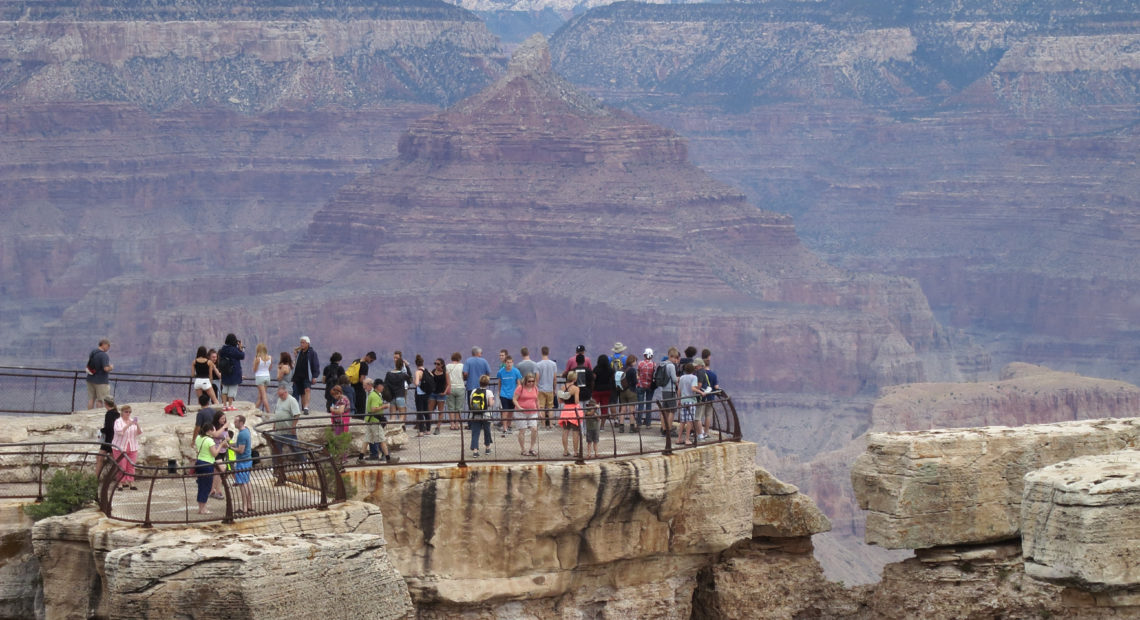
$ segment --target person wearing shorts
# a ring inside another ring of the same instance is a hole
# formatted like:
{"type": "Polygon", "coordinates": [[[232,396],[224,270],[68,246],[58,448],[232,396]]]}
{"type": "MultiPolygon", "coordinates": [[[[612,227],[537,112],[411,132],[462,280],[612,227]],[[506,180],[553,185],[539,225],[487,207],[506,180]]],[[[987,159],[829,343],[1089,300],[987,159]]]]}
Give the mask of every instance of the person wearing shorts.
{"type": "Polygon", "coordinates": [[[381,452],[386,462],[391,463],[398,462],[398,456],[394,459],[390,455],[386,440],[386,433],[382,423],[384,419],[383,414],[385,407],[381,393],[382,385],[376,383],[370,378],[365,378],[362,383],[367,392],[365,415],[365,428],[366,440],[369,450],[369,456],[364,460],[379,461],[381,452]]]}
{"type": "Polygon", "coordinates": [[[105,397],[110,396],[109,373],[114,369],[107,352],[112,344],[106,338],[99,341],[97,347],[90,352],[86,368],[86,386],[89,399],[87,408],[92,409],[105,397]]]}
{"type": "Polygon", "coordinates": [[[446,406],[451,430],[460,430],[460,411],[466,409],[466,390],[463,372],[462,355],[458,352],[454,352],[451,356],[451,362],[445,367],[446,382],[446,406]]]}
{"type": "Polygon", "coordinates": [[[538,420],[540,415],[539,406],[539,394],[536,383],[537,379],[534,374],[525,375],[522,381],[515,391],[515,404],[517,408],[514,415],[519,427],[518,438],[521,456],[538,456],[536,451],[538,420]],[[525,436],[528,430],[530,434],[530,446],[529,451],[525,446],[525,436]]]}
{"type": "Polygon", "coordinates": [[[250,429],[245,426],[246,418],[242,415],[236,415],[234,421],[234,426],[237,430],[236,441],[233,447],[236,459],[235,460],[234,485],[239,487],[242,504],[242,508],[235,511],[235,514],[253,513],[252,493],[250,487],[250,472],[252,465],[252,441],[250,429]]]}
{"type": "Polygon", "coordinates": [[[541,346],[541,359],[536,365],[536,382],[539,393],[538,408],[543,410],[542,415],[544,422],[544,426],[549,428],[551,424],[552,410],[556,409],[555,388],[555,381],[557,373],[557,364],[549,358],[549,346],[541,346]]]}

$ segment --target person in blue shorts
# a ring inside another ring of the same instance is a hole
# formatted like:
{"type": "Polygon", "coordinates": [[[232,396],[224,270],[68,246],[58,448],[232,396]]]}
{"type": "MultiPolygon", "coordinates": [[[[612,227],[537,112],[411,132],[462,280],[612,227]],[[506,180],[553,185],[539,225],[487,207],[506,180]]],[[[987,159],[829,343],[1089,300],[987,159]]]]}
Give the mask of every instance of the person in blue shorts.
{"type": "Polygon", "coordinates": [[[252,496],[250,488],[250,470],[252,466],[252,441],[250,429],[246,427],[246,420],[244,415],[236,415],[234,422],[234,426],[237,431],[236,439],[233,449],[236,457],[234,479],[234,485],[239,487],[242,504],[242,508],[235,511],[235,514],[253,513],[252,496]]]}

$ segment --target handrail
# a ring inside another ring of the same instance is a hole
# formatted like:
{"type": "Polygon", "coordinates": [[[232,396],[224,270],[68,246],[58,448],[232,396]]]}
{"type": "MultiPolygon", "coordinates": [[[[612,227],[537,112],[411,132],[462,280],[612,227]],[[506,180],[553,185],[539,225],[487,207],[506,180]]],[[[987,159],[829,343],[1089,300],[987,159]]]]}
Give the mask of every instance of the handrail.
{"type": "MultiPolygon", "coordinates": [[[[600,407],[599,434],[604,434],[607,451],[593,457],[586,455],[585,425],[580,423],[577,430],[570,433],[579,435],[576,449],[567,456],[560,448],[551,455],[541,453],[533,457],[525,455],[511,456],[514,444],[504,452],[501,446],[490,455],[481,454],[477,462],[563,462],[570,460],[580,464],[588,461],[654,454],[670,455],[679,449],[690,447],[676,444],[671,431],[659,436],[641,431],[630,431],[626,440],[619,440],[619,423],[635,415],[628,404],[615,404],[600,407]]],[[[454,464],[464,468],[474,461],[468,457],[470,437],[470,409],[456,412],[442,411],[402,413],[404,420],[388,418],[384,425],[389,429],[425,425],[429,428],[446,425],[451,421],[450,414],[459,413],[460,424],[457,437],[433,439],[432,446],[420,446],[413,455],[406,445],[398,454],[400,466],[454,464]],[[416,419],[417,413],[426,414],[426,419],[416,419]]],[[[739,442],[744,437],[733,401],[722,391],[717,391],[712,400],[699,403],[709,408],[710,436],[696,445],[726,442],[739,442]]],[[[484,421],[490,424],[494,435],[500,435],[499,427],[504,420],[513,420],[512,435],[518,432],[519,414],[539,414],[540,421],[545,413],[551,414],[554,421],[559,419],[561,409],[522,409],[506,410],[496,409],[476,412],[484,414],[484,421]]],[[[296,427],[298,441],[323,442],[327,430],[336,426],[328,413],[298,420],[296,427]]],[[[664,418],[664,413],[676,411],[677,403],[654,401],[649,414],[660,423],[664,418]]],[[[268,438],[276,440],[275,421],[267,420],[253,427],[268,438]]],[[[347,432],[363,432],[368,423],[359,417],[349,417],[347,432]]],[[[343,465],[348,468],[373,466],[371,462],[351,458],[343,465]]],[[[548,434],[543,445],[548,450],[559,445],[548,434]]],[[[672,424],[666,430],[674,431],[681,426],[674,412],[672,424]]]]}
{"type": "Polygon", "coordinates": [[[116,520],[139,523],[146,527],[156,524],[181,524],[219,521],[230,524],[239,518],[257,517],[309,509],[325,510],[331,505],[346,501],[346,491],[340,476],[344,469],[322,446],[297,441],[295,451],[250,459],[250,468],[240,471],[234,468],[240,461],[217,460],[212,474],[198,474],[193,464],[169,465],[165,467],[135,465],[133,489],[120,489],[118,483],[128,472],[117,462],[110,463],[113,473],[104,475],[100,484],[99,505],[104,514],[116,520]],[[216,478],[221,487],[224,501],[224,512],[203,515],[196,512],[197,486],[203,476],[216,478]],[[246,491],[251,510],[245,512],[239,507],[243,502],[242,496],[246,491]],[[236,484],[238,475],[248,475],[248,483],[236,484]],[[145,493],[145,502],[132,501],[139,497],[136,493],[145,493]],[[217,472],[217,465],[225,466],[225,472],[217,472]],[[116,502],[121,493],[124,501],[116,502]]]}

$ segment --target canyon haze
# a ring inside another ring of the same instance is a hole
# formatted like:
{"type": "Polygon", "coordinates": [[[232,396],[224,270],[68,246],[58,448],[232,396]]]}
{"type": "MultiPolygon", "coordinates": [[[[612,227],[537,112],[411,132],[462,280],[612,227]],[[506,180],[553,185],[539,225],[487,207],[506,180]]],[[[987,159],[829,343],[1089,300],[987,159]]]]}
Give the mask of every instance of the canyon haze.
{"type": "MultiPolygon", "coordinates": [[[[595,356],[619,340],[632,347],[709,346],[723,384],[737,399],[764,463],[817,499],[848,542],[862,535],[845,472],[864,432],[914,422],[876,400],[890,385],[992,380],[1008,362],[1025,361],[1107,379],[1140,380],[1140,303],[1131,259],[1139,249],[1136,167],[1140,29],[1135,6],[1118,1],[957,3],[772,2],[686,5],[465,4],[490,21],[547,25],[569,18],[549,42],[529,41],[509,64],[506,48],[477,16],[460,7],[424,0],[415,2],[303,4],[256,2],[0,4],[0,204],[8,224],[0,230],[0,360],[8,364],[79,367],[99,337],[111,337],[118,370],[184,372],[197,344],[218,345],[229,330],[279,352],[309,334],[320,354],[402,350],[436,358],[478,343],[489,350],[548,344],[562,360],[582,341],[595,356]],[[558,10],[522,19],[501,9],[558,10]]],[[[873,578],[847,547],[828,568],[848,580],[873,578]]],[[[987,409],[986,423],[1014,423],[1021,409],[987,409]]],[[[1062,406],[1055,416],[1087,417],[1062,406]]]]}

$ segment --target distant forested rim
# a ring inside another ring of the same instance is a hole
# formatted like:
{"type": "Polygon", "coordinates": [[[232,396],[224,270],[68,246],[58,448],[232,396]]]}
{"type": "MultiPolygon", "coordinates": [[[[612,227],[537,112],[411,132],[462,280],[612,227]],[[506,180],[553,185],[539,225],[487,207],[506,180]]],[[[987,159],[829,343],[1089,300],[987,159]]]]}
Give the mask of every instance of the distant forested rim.
{"type": "Polygon", "coordinates": [[[590,10],[574,20],[595,19],[672,21],[747,19],[765,21],[781,21],[790,20],[850,26],[862,22],[874,27],[901,26],[923,21],[938,20],[967,21],[984,20],[988,21],[1007,20],[1054,25],[1058,22],[1093,21],[1105,24],[1120,21],[1134,21],[1137,14],[1135,0],[1098,0],[1076,3],[1069,0],[966,0],[950,3],[939,0],[759,0],[754,2],[711,4],[647,4],[639,2],[621,2],[590,10]]]}
{"type": "Polygon", "coordinates": [[[0,0],[0,20],[21,21],[66,20],[72,19],[93,20],[225,20],[229,19],[262,20],[313,18],[342,19],[431,19],[473,21],[478,19],[474,14],[439,0],[323,0],[318,3],[307,0],[245,0],[237,3],[232,0],[107,0],[99,3],[80,0],[0,0]]]}

